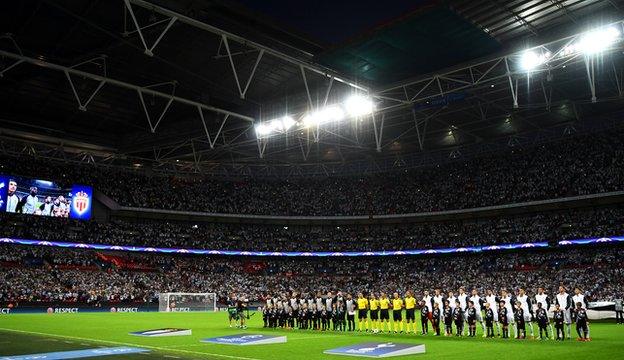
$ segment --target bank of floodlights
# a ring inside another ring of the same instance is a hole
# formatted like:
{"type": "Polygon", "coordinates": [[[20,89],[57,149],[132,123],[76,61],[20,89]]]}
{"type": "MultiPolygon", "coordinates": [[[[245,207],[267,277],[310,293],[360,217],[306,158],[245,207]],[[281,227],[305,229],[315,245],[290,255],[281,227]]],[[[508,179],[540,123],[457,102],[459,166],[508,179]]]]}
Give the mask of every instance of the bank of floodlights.
{"type": "Polygon", "coordinates": [[[266,137],[272,134],[288,132],[293,127],[300,129],[311,128],[326,124],[339,122],[350,118],[355,119],[361,118],[372,114],[375,108],[374,103],[370,97],[362,95],[352,95],[340,104],[329,105],[322,108],[305,114],[297,121],[292,117],[287,115],[280,118],[262,122],[255,125],[255,132],[258,137],[266,137]]]}
{"type": "MultiPolygon", "coordinates": [[[[595,29],[589,31],[577,37],[561,49],[555,54],[559,57],[564,57],[577,55],[594,56],[600,54],[622,40],[622,33],[619,24],[595,29]]],[[[537,49],[527,50],[521,54],[519,60],[519,65],[522,70],[530,72],[535,70],[547,63],[555,57],[548,51],[543,48],[535,48],[537,49]]]]}

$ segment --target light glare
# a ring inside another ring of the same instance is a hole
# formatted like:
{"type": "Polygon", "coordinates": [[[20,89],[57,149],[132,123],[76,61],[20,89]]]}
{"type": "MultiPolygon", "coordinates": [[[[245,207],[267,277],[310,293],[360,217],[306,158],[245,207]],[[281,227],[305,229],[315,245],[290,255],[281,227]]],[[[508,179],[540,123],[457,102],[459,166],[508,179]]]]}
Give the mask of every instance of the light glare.
{"type": "Polygon", "coordinates": [[[319,125],[325,123],[342,120],[345,116],[344,111],[340,107],[336,105],[332,105],[318,111],[308,114],[304,117],[303,122],[306,127],[319,125]]]}
{"type": "Polygon", "coordinates": [[[611,27],[594,30],[582,35],[581,39],[576,47],[586,55],[590,55],[597,54],[607,49],[616,42],[617,42],[620,37],[620,31],[612,25],[611,27]]]}
{"type": "Polygon", "coordinates": [[[374,105],[370,98],[365,96],[359,95],[353,95],[349,97],[345,103],[345,107],[348,114],[355,117],[367,115],[372,113],[374,109],[374,105]]]}
{"type": "Polygon", "coordinates": [[[520,61],[521,69],[528,71],[533,70],[546,62],[546,56],[537,54],[535,51],[527,51],[522,54],[520,61]]]}

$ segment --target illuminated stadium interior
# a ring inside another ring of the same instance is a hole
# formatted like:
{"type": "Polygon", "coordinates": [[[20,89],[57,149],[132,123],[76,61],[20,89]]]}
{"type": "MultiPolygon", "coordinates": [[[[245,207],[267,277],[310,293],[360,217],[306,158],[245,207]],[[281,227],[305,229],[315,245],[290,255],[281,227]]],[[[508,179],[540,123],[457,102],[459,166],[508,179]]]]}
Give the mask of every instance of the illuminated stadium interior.
{"type": "Polygon", "coordinates": [[[98,357],[268,360],[273,359],[325,359],[340,355],[392,356],[488,358],[495,354],[511,358],[617,358],[622,352],[624,253],[624,0],[432,0],[373,2],[210,0],[28,0],[3,3],[0,19],[0,359],[98,357]],[[528,351],[515,351],[506,343],[526,339],[528,351]]]}

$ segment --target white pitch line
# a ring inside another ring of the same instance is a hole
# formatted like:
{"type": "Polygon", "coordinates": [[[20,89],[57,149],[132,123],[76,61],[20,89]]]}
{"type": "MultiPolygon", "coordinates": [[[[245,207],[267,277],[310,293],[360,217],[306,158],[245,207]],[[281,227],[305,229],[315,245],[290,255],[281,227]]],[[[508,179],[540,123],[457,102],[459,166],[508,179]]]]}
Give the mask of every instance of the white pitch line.
{"type": "Polygon", "coordinates": [[[160,347],[148,345],[142,345],[138,344],[96,339],[79,337],[65,335],[61,335],[38,332],[32,331],[28,331],[4,328],[0,328],[0,331],[5,331],[21,333],[54,337],[86,341],[105,343],[135,347],[147,348],[167,352],[178,352],[206,356],[211,356],[243,360],[260,360],[262,359],[220,354],[194,351],[164,347],[160,347]]]}

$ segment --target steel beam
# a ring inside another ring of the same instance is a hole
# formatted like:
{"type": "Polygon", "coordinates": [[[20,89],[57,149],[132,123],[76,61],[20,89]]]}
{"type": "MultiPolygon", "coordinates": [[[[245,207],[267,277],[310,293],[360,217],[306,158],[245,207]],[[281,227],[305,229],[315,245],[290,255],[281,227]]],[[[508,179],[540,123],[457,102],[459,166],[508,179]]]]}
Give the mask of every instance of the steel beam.
{"type": "Polygon", "coordinates": [[[254,122],[254,118],[249,116],[208,105],[177,96],[175,96],[151,89],[126,82],[95,74],[56,64],[46,61],[28,57],[2,50],[0,50],[0,56],[16,60],[21,60],[27,63],[45,68],[62,72],[66,72],[70,74],[94,80],[119,87],[162,98],[195,107],[199,107],[205,110],[231,116],[248,121],[254,122]]]}
{"type": "MultiPolygon", "coordinates": [[[[381,112],[406,107],[414,103],[442,96],[451,93],[482,86],[504,80],[508,81],[511,89],[514,102],[514,107],[518,107],[517,88],[514,83],[519,77],[527,76],[527,72],[517,66],[523,53],[530,50],[541,52],[550,51],[552,55],[547,66],[542,66],[532,71],[532,73],[539,73],[559,69],[573,62],[582,61],[583,56],[578,53],[567,55],[562,53],[563,49],[580,38],[583,33],[578,33],[530,48],[501,55],[446,69],[440,72],[406,80],[372,92],[372,96],[382,100],[386,99],[399,91],[407,95],[411,87],[416,91],[415,95],[407,96],[408,100],[399,104],[389,104],[384,108],[377,109],[381,112]],[[436,91],[431,86],[435,81],[438,85],[436,91]],[[445,81],[447,88],[442,87],[441,81],[445,81]],[[513,69],[511,64],[516,65],[513,69]]],[[[591,63],[586,62],[590,87],[594,86],[591,63]]],[[[624,32],[624,20],[620,20],[604,26],[615,26],[624,32]]],[[[608,51],[620,50],[624,42],[620,41],[608,51]]]]}
{"type": "MultiPolygon", "coordinates": [[[[266,54],[271,55],[296,66],[302,66],[311,71],[326,77],[334,77],[335,80],[357,89],[368,92],[370,90],[366,87],[355,83],[355,82],[343,77],[335,71],[317,64],[291,56],[282,52],[221,29],[168,9],[143,0],[124,0],[127,2],[155,12],[171,18],[176,18],[178,21],[202,30],[210,32],[219,36],[224,36],[245,46],[259,50],[263,50],[266,54]]],[[[312,54],[304,53],[308,57],[312,57],[312,54]]],[[[300,49],[295,49],[299,52],[303,53],[300,49]]]]}

